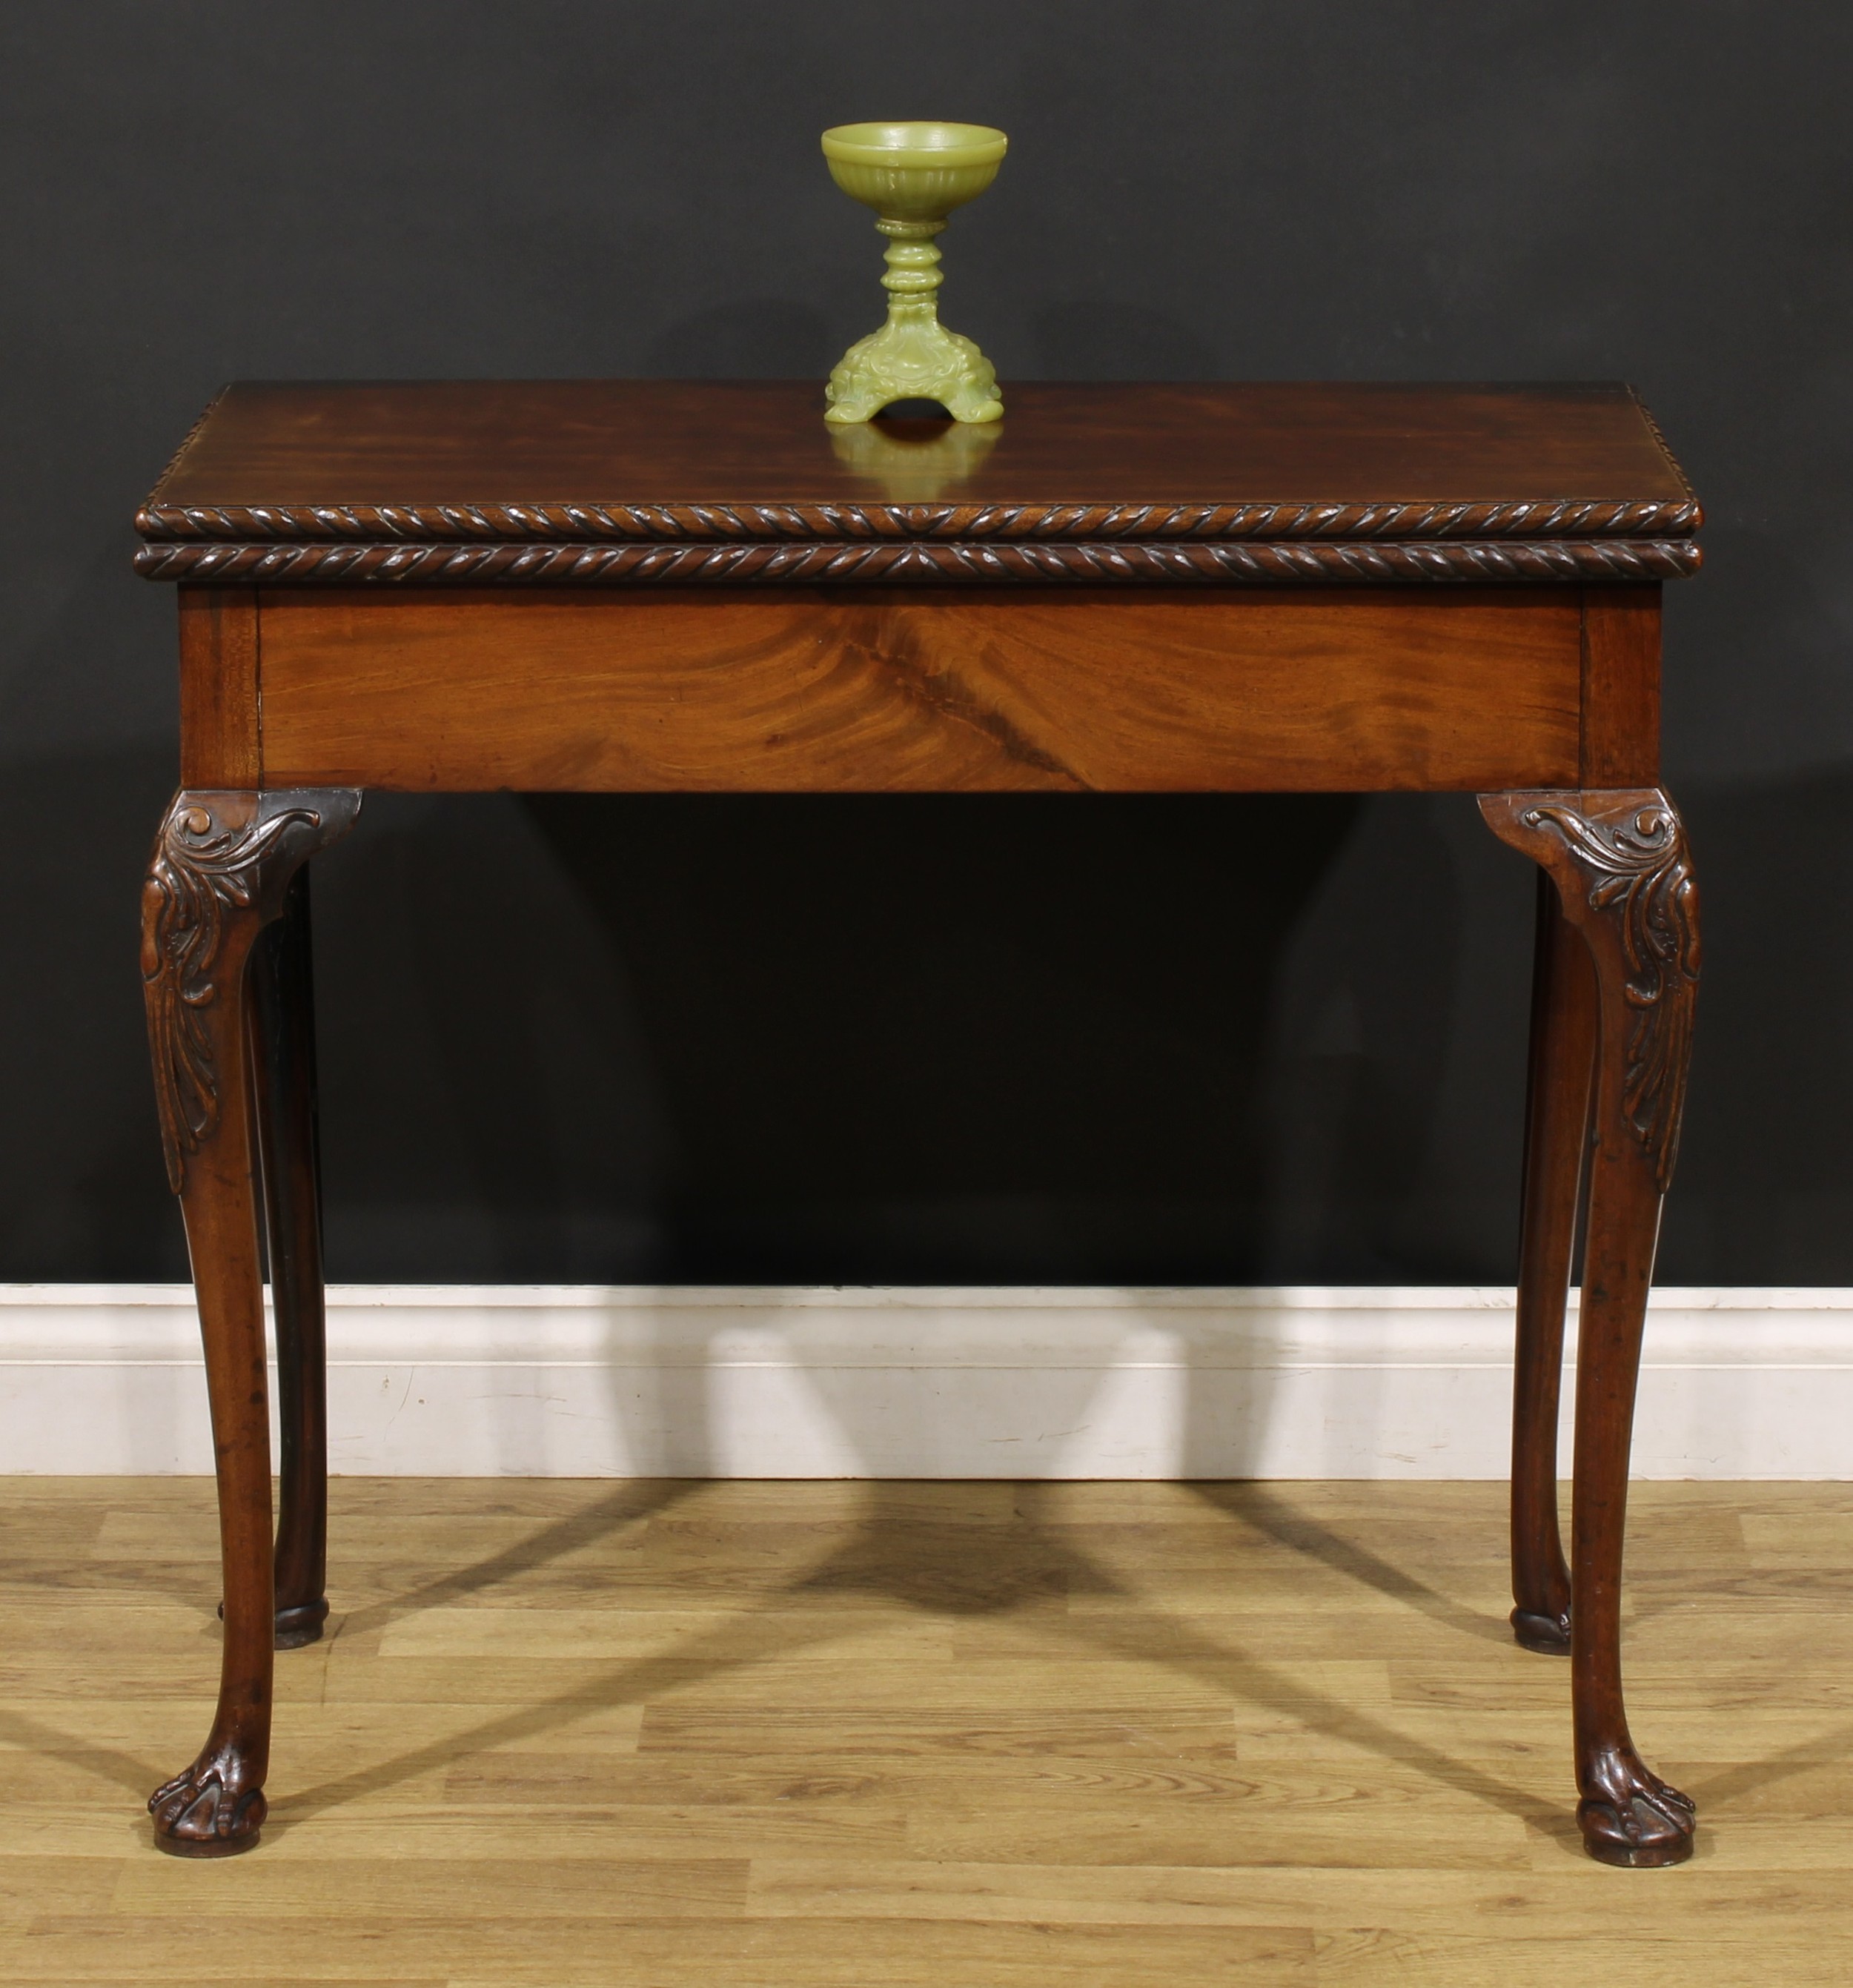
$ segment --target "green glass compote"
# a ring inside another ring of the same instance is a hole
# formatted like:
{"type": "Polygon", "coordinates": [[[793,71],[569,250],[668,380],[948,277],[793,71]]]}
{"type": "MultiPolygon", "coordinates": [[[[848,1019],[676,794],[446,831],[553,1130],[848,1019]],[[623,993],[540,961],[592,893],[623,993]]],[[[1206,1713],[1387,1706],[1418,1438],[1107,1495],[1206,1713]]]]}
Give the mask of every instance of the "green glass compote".
{"type": "Polygon", "coordinates": [[[865,422],[893,401],[918,398],[939,401],[957,421],[994,422],[1003,411],[993,368],[972,341],[942,327],[936,313],[941,253],[934,243],[952,210],[978,196],[993,180],[1008,146],[1006,134],[988,127],[935,122],[845,124],[823,133],[821,143],[833,178],[847,194],[876,210],[877,230],[889,239],[883,285],[890,294],[887,323],[851,347],[830,376],[827,420],[837,424],[865,422]]]}

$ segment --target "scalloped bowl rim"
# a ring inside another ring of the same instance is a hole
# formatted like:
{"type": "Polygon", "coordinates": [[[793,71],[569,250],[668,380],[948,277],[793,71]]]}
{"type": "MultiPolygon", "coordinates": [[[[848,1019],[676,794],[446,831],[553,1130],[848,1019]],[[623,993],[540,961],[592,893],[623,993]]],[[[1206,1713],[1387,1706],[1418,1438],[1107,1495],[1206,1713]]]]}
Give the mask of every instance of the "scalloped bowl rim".
{"type": "Polygon", "coordinates": [[[863,123],[834,127],[822,134],[822,149],[827,157],[841,163],[894,170],[962,168],[996,164],[1005,156],[1008,143],[1006,134],[994,127],[954,123],[921,120],[863,123]]]}

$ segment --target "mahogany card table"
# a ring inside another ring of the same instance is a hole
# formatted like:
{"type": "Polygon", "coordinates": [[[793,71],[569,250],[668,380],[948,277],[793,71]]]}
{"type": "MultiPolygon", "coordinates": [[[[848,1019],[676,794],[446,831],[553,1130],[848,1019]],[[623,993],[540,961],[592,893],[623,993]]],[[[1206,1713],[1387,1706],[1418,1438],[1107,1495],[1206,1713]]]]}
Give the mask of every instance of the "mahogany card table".
{"type": "Polygon", "coordinates": [[[202,1751],[150,1801],[162,1848],[208,1856],[252,1846],[264,1820],[274,1652],[313,1641],[326,1614],[323,1303],[306,860],[350,828],[366,791],[1047,793],[1415,790],[1473,792],[1491,831],[1537,864],[1540,881],[1518,1285],[1511,1548],[1517,1640],[1571,1658],[1579,1823],[1589,1851],[1609,1864],[1665,1865],[1690,1854],[1694,1807],[1646,1767],[1628,1735],[1619,1660],[1620,1578],[1634,1394],[1662,1202],[1675,1159],[1699,967],[1698,908],[1685,827],[1658,779],[1661,583],[1696,570],[1699,506],[1642,405],[1619,385],[1013,384],[1004,421],[985,430],[905,419],[833,432],[806,383],[478,382],[234,385],[204,415],[138,516],[140,571],[178,584],[181,774],[144,885],[143,972],[167,1165],[184,1219],[205,1348],[221,1526],[225,1630],[218,1708],[202,1751]],[[1584,1228],[1570,1561],[1560,1541],[1554,1479],[1565,1310],[1580,1209],[1584,1228]],[[278,1340],[282,1483],[273,1527],[263,1300],[267,1259],[278,1340]]]}

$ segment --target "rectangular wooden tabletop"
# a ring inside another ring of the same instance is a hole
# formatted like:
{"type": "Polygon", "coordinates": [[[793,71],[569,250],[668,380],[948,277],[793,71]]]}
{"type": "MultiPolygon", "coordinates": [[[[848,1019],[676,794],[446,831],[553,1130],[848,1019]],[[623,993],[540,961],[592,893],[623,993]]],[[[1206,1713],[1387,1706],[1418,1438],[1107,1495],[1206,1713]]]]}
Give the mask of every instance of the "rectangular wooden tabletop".
{"type": "MultiPolygon", "coordinates": [[[[959,499],[979,505],[1365,504],[1593,502],[1683,504],[1691,494],[1635,397],[1620,384],[1503,386],[1293,383],[1089,384],[1013,384],[993,444],[963,458],[959,499]]],[[[497,503],[855,503],[878,481],[825,421],[817,382],[600,380],[242,383],[228,389],[150,500],[151,508],[497,503]]]]}
{"type": "Polygon", "coordinates": [[[921,420],[831,428],[816,381],[544,380],[242,384],[227,389],[192,434],[140,515],[140,570],[152,578],[282,583],[789,580],[1515,580],[1666,579],[1696,566],[1699,506],[1643,407],[1625,386],[1362,384],[1013,384],[1002,422],[982,428],[921,420]]]}

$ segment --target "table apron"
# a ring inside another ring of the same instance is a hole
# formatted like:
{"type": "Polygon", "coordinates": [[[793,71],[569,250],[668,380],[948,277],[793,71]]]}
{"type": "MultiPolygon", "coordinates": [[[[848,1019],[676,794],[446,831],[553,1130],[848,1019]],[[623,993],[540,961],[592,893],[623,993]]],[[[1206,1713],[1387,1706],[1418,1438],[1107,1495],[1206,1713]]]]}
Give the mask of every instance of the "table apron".
{"type": "MultiPolygon", "coordinates": [[[[1577,785],[1589,766],[1590,628],[1616,625],[1628,638],[1599,644],[1603,708],[1622,711],[1630,739],[1657,715],[1658,590],[1436,587],[1175,589],[638,590],[617,595],[516,590],[183,589],[183,712],[189,784],[357,786],[411,791],[1157,791],[1489,789],[1577,785]]],[[[1641,753],[1625,739],[1608,758],[1642,776],[1641,753]]]]}

